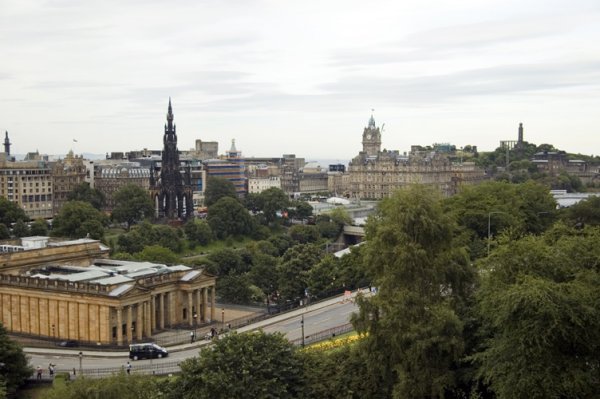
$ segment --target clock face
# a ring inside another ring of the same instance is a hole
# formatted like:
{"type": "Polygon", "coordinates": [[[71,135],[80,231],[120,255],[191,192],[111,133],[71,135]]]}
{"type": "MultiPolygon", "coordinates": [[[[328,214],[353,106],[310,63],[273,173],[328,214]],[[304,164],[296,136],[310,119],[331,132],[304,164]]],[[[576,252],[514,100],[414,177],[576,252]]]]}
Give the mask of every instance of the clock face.
{"type": "Polygon", "coordinates": [[[369,134],[365,137],[369,140],[370,140],[372,136],[370,135],[372,134],[369,134]]]}

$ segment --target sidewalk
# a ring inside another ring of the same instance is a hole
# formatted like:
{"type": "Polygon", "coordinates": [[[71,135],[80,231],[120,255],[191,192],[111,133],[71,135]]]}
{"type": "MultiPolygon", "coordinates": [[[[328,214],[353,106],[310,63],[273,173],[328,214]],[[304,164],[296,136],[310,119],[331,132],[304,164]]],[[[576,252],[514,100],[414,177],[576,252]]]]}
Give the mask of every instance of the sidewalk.
{"type": "MultiPolygon", "coordinates": [[[[345,300],[353,300],[359,291],[366,295],[370,295],[368,289],[353,291],[350,297],[346,297],[342,295],[310,305],[277,315],[267,319],[233,330],[240,333],[257,330],[279,322],[299,316],[302,314],[321,309],[341,302],[345,300]]],[[[73,349],[73,350],[58,348],[26,348],[23,349],[25,353],[57,355],[78,357],[80,351],[87,357],[123,357],[126,351],[107,351],[100,349],[97,351],[88,349],[84,350],[73,349]]],[[[210,344],[212,341],[202,339],[210,330],[211,326],[208,326],[201,329],[197,329],[197,339],[195,342],[171,346],[167,348],[170,353],[186,350],[193,348],[199,348],[210,344]]]]}

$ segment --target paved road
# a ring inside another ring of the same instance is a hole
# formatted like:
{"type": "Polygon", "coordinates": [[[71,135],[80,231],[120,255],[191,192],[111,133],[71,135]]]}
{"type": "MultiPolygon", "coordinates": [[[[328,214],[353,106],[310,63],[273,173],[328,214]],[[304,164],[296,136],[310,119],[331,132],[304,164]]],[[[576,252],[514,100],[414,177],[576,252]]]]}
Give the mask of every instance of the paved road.
{"type": "MultiPolygon", "coordinates": [[[[351,314],[357,310],[356,305],[340,296],[326,301],[303,308],[251,325],[240,328],[239,332],[255,330],[261,328],[266,332],[282,332],[291,340],[301,338],[301,319],[304,314],[305,335],[310,335],[324,330],[342,325],[348,322],[351,314]]],[[[39,365],[46,369],[49,363],[55,364],[58,370],[70,370],[74,368],[79,371],[79,350],[24,348],[30,358],[30,362],[34,367],[39,365]]],[[[89,351],[83,349],[82,366],[84,370],[89,370],[113,367],[122,367],[128,360],[128,352],[89,351]]],[[[196,356],[201,349],[210,343],[207,341],[200,341],[193,344],[187,344],[169,348],[169,354],[168,358],[149,360],[141,360],[133,362],[134,366],[151,365],[157,366],[163,363],[178,362],[187,358],[196,356]]]]}

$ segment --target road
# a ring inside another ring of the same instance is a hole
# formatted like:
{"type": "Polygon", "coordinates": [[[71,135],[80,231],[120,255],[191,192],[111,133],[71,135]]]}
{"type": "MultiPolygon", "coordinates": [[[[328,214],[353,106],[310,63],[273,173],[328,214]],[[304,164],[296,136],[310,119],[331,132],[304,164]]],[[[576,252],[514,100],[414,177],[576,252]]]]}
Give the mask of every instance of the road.
{"type": "MultiPolygon", "coordinates": [[[[269,333],[282,332],[288,339],[293,340],[301,338],[301,319],[304,314],[305,337],[309,335],[348,323],[350,316],[357,308],[354,302],[343,301],[343,296],[329,300],[324,304],[317,304],[293,311],[256,324],[243,327],[239,331],[248,331],[260,328],[269,333]]],[[[48,349],[40,349],[26,348],[31,364],[35,367],[39,364],[43,369],[47,369],[49,363],[56,365],[56,370],[79,370],[80,360],[78,354],[80,350],[48,349]]],[[[128,360],[128,352],[89,351],[84,349],[81,361],[83,370],[90,370],[117,367],[122,367],[128,360]]],[[[154,365],[159,367],[161,363],[178,362],[197,355],[202,348],[210,343],[207,341],[201,341],[192,345],[188,344],[171,348],[168,358],[149,360],[141,360],[133,362],[135,367],[154,365]]]]}

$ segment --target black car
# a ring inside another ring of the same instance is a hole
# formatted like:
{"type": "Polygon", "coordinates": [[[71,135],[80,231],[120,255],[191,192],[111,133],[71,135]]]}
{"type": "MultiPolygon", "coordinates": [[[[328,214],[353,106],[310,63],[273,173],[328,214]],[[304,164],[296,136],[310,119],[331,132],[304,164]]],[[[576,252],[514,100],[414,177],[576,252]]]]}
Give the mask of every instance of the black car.
{"type": "Polygon", "coordinates": [[[78,346],[78,342],[74,340],[63,340],[65,341],[60,341],[57,345],[57,346],[64,347],[76,347],[78,346]]]}

